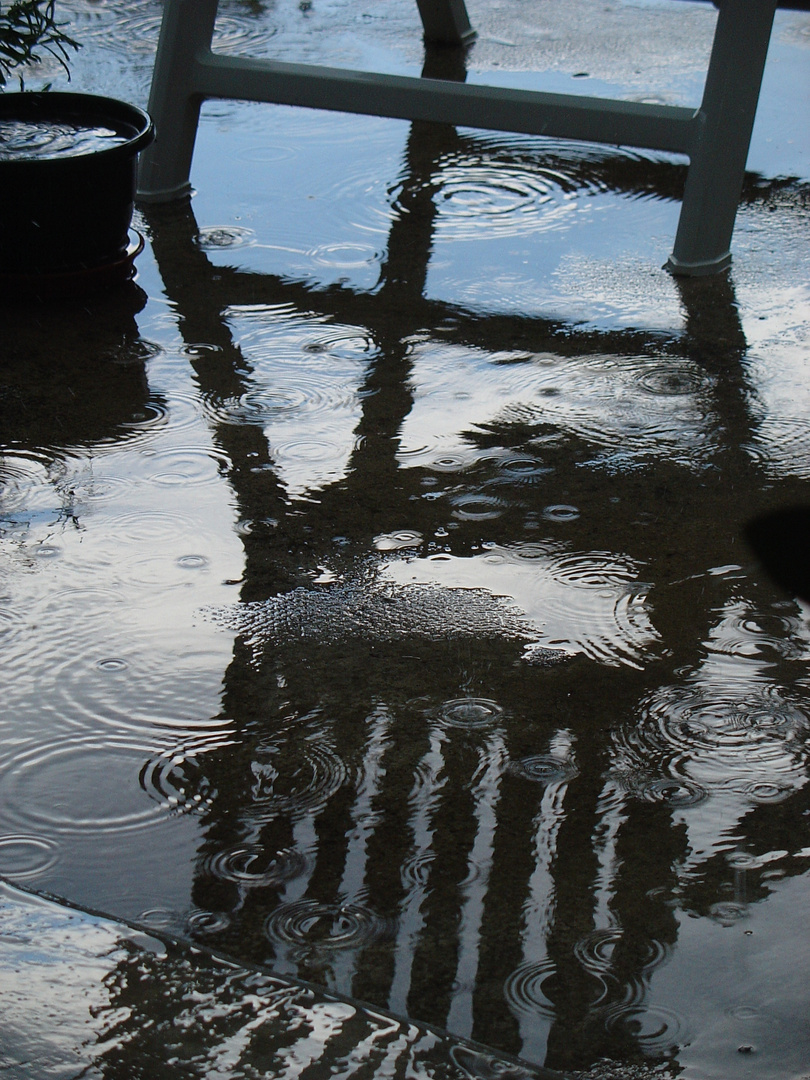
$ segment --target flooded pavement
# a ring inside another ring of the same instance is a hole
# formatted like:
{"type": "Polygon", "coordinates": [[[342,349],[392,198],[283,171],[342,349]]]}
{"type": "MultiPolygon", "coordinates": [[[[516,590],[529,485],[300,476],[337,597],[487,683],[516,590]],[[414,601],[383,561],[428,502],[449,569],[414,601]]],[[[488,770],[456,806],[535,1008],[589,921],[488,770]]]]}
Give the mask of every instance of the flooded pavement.
{"type": "Polygon", "coordinates": [[[14,1078],[72,1076],[197,1078],[217,1076],[268,1077],[390,1075],[395,1068],[415,1078],[457,1080],[493,1076],[516,1080],[553,1080],[556,1074],[532,1068],[409,1021],[403,1021],[255,968],[245,967],[199,948],[81,911],[0,883],[0,915],[3,925],[0,954],[3,1001],[3,1026],[0,1062],[5,1076],[14,1078]]]}
{"type": "MultiPolygon", "coordinates": [[[[661,1065],[690,1080],[809,1076],[808,1002],[810,638],[806,609],[769,581],[743,542],[744,523],[771,507],[809,500],[810,140],[801,119],[810,87],[810,14],[779,12],[728,276],[676,281],[660,268],[672,246],[685,168],[676,158],[444,127],[230,102],[207,103],[198,135],[190,202],[141,208],[135,223],[147,240],[134,283],[78,304],[6,305],[0,388],[0,624],[4,675],[0,733],[0,864],[6,912],[23,911],[32,949],[41,935],[71,951],[70,927],[87,926],[100,984],[127,952],[111,926],[20,897],[16,884],[264,968],[261,1000],[305,980],[366,1022],[376,1008],[553,1070],[661,1065]]],[[[598,17],[568,0],[554,16],[469,5],[481,38],[467,56],[468,78],[694,104],[711,38],[713,8],[677,0],[618,3],[598,17]]],[[[232,50],[413,72],[423,65],[416,11],[398,2],[370,8],[223,3],[222,40],[232,50]]],[[[160,4],[65,0],[71,34],[84,42],[71,85],[146,103],[160,4]]],[[[103,1006],[181,1026],[182,1001],[155,1004],[155,972],[103,1006]]],[[[133,1076],[126,1040],[96,1073],[133,1076]]],[[[437,55],[432,71],[465,74],[457,56],[437,55]]],[[[196,985],[182,946],[176,985],[196,985]]],[[[205,996],[223,992],[205,957],[205,996]]],[[[212,1058],[188,1075],[220,1075],[212,1058]]]]}

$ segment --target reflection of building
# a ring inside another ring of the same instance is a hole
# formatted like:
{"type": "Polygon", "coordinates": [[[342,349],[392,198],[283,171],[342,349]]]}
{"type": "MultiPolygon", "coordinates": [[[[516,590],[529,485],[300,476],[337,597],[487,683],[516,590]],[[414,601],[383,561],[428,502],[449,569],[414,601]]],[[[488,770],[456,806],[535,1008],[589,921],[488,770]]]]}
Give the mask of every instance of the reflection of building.
{"type": "MultiPolygon", "coordinates": [[[[644,744],[645,723],[669,686],[700,672],[705,650],[734,587],[732,576],[711,572],[740,557],[727,549],[746,516],[766,497],[756,462],[744,452],[757,428],[741,361],[746,347],[729,281],[682,282],[685,332],[578,330],[565,322],[453,309],[424,297],[437,194],[436,164],[463,141],[454,130],[415,127],[406,151],[407,169],[380,283],[367,293],[337,285],[315,291],[298,282],[209,264],[189,208],[149,211],[153,245],[168,293],[179,309],[187,348],[218,446],[228,455],[246,560],[240,598],[258,618],[244,622],[225,681],[222,709],[239,730],[236,744],[204,756],[205,840],[199,854],[193,901],[210,916],[207,937],[230,951],[557,1067],[585,1066],[600,1057],[667,1059],[687,1037],[676,1015],[653,1002],[652,983],[678,944],[678,905],[709,912],[726,899],[731,865],[690,851],[690,824],[713,805],[685,763],[703,752],[686,730],[678,750],[644,744]],[[318,319],[327,358],[330,326],[353,355],[353,438],[336,475],[296,474],[272,448],[288,387],[264,386],[263,355],[239,315],[246,308],[285,310],[287,339],[306,357],[312,330],[290,331],[291,312],[318,319]],[[489,633],[436,632],[441,616],[398,609],[407,585],[428,609],[441,592],[476,584],[496,598],[505,574],[521,588],[522,618],[560,627],[537,641],[578,655],[561,664],[524,662],[525,641],[509,622],[489,633]],[[447,423],[468,457],[412,452],[430,399],[415,392],[431,384],[439,402],[451,402],[454,381],[466,391],[456,417],[445,404],[447,423]],[[626,716],[629,751],[602,716],[626,716]],[[590,639],[573,634],[578,601],[590,639]],[[395,611],[381,633],[374,603],[395,611]],[[543,382],[541,357],[554,356],[553,375],[543,382]],[[481,415],[468,405],[481,378],[481,415]],[[600,633],[593,632],[600,601],[607,606],[600,633]]],[[[780,693],[760,667],[765,714],[781,715],[780,693]]],[[[641,164],[617,182],[629,190],[649,190],[641,164]]],[[[774,807],[748,807],[739,816],[760,830],[774,807]]],[[[777,818],[795,822],[797,793],[788,795],[777,818]]],[[[782,750],[803,760],[794,724],[782,750]]]]}

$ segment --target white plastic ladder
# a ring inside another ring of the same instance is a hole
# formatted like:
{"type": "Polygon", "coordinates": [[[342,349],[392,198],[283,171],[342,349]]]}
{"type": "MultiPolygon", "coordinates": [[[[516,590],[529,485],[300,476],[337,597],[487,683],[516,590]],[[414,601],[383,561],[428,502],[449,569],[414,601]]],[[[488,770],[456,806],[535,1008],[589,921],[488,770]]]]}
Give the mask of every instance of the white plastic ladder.
{"type": "MultiPolygon", "coordinates": [[[[157,135],[153,144],[141,154],[138,195],[142,201],[168,201],[189,193],[189,177],[201,103],[208,98],[242,99],[414,120],[437,121],[456,125],[682,153],[690,160],[674,248],[666,265],[674,274],[705,275],[723,271],[731,261],[730,246],[777,0],[721,0],[701,106],[697,109],[476,85],[440,79],[399,76],[213,53],[211,46],[219,0],[166,0],[149,104],[157,135]]],[[[474,38],[463,0],[417,0],[427,42],[462,46],[474,38]]]]}

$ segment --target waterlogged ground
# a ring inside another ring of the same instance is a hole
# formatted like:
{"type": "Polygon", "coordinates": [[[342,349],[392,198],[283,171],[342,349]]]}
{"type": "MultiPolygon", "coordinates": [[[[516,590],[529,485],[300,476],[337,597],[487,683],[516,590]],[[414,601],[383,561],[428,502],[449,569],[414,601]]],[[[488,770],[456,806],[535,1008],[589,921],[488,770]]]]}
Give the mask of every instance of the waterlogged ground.
{"type": "MultiPolygon", "coordinates": [[[[586,1070],[599,1060],[667,1065],[690,1080],[785,1079],[810,1075],[810,839],[810,630],[807,611],[768,581],[741,540],[744,522],[761,509],[810,498],[810,210],[810,143],[800,119],[810,88],[810,15],[779,13],[728,278],[676,282],[659,268],[672,246],[684,165],[638,152],[230,102],[205,106],[188,203],[141,209],[135,224],[147,239],[135,283],[82,305],[5,306],[0,385],[0,624],[4,689],[0,719],[0,876],[222,952],[553,1069],[586,1070]]],[[[548,22],[492,4],[469,7],[482,36],[468,58],[469,78],[694,103],[715,17],[711,6],[671,0],[616,4],[598,17],[574,0],[548,22]]],[[[411,5],[274,5],[223,4],[222,41],[229,49],[418,72],[423,58],[411,5]]],[[[72,33],[85,42],[71,85],[146,102],[160,4],[65,0],[72,33]]],[[[132,977],[126,1007],[166,1024],[168,1010],[132,977]]],[[[218,1060],[216,1024],[200,1031],[202,1060],[218,1060]]],[[[494,1069],[465,1059],[468,1077],[494,1069]]]]}

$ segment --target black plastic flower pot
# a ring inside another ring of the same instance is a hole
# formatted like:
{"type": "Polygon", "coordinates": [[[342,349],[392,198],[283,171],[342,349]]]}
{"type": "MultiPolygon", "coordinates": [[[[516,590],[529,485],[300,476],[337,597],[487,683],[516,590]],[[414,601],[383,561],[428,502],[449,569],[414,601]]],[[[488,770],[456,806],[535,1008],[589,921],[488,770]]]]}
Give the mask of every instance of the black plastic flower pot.
{"type": "Polygon", "coordinates": [[[141,246],[130,237],[136,180],[137,155],[155,137],[151,119],[142,109],[118,100],[86,94],[53,92],[35,93],[0,93],[0,275],[3,285],[64,283],[68,286],[86,281],[100,285],[131,276],[131,263],[141,246]],[[15,143],[14,132],[24,132],[15,143]]]}

